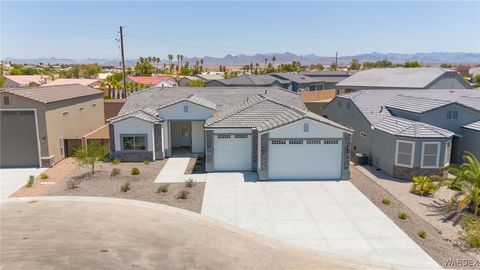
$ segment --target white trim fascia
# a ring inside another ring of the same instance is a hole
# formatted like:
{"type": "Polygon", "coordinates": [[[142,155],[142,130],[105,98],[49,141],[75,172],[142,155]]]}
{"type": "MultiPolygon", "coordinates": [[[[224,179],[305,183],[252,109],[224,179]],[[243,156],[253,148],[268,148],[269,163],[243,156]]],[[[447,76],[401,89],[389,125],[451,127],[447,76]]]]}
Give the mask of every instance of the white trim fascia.
{"type": "Polygon", "coordinates": [[[415,141],[396,140],[395,159],[395,165],[398,166],[404,167],[413,168],[415,152],[415,141]],[[399,145],[400,141],[402,143],[406,143],[412,145],[412,149],[411,156],[410,165],[407,165],[398,163],[398,153],[399,145]]]}
{"type": "Polygon", "coordinates": [[[440,149],[441,142],[422,142],[421,160],[421,166],[419,166],[423,169],[426,169],[439,168],[440,149]],[[425,145],[426,145],[429,144],[437,145],[436,161],[436,165],[434,166],[425,166],[423,165],[424,159],[424,155],[425,145]]]}

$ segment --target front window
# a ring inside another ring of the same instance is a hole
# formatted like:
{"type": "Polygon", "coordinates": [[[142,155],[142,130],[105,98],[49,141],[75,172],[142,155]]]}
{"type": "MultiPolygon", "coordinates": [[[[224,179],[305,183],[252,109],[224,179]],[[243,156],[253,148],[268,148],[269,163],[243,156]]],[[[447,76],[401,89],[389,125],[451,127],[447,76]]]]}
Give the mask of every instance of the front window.
{"type": "Polygon", "coordinates": [[[126,136],[122,136],[122,150],[130,150],[135,151],[142,150],[146,150],[146,135],[124,135],[126,136]]]}
{"type": "Polygon", "coordinates": [[[440,142],[424,142],[422,145],[422,158],[421,167],[424,168],[438,168],[439,166],[439,156],[440,142]]]}
{"type": "Polygon", "coordinates": [[[396,150],[395,165],[400,166],[413,168],[414,157],[414,153],[415,143],[410,141],[407,141],[397,140],[396,145],[396,150]]]}

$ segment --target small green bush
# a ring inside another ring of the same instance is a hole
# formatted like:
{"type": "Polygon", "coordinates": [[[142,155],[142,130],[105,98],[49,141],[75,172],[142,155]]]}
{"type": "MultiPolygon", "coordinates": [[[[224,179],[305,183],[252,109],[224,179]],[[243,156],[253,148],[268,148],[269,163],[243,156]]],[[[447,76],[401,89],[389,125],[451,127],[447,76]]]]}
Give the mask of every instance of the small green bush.
{"type": "Polygon", "coordinates": [[[74,189],[79,188],[79,180],[73,179],[69,179],[71,180],[67,181],[66,185],[67,189],[74,189]]]}
{"type": "Polygon", "coordinates": [[[440,186],[438,183],[433,182],[431,178],[427,176],[420,176],[416,177],[413,177],[413,182],[410,191],[415,194],[423,196],[428,196],[432,195],[437,191],[440,186]]]}
{"type": "Polygon", "coordinates": [[[40,177],[42,180],[45,180],[49,178],[49,175],[48,174],[44,172],[44,173],[41,174],[40,177]]]}
{"type": "Polygon", "coordinates": [[[426,238],[428,234],[427,233],[425,230],[421,230],[418,232],[418,236],[422,238],[426,238]]]}
{"type": "Polygon", "coordinates": [[[140,173],[140,172],[139,168],[135,167],[131,169],[131,175],[139,175],[140,173]]]}
{"type": "Polygon", "coordinates": [[[116,159],[115,159],[111,162],[116,165],[116,164],[120,164],[120,160],[116,159]]]}
{"type": "Polygon", "coordinates": [[[192,178],[189,178],[189,179],[185,181],[185,186],[189,188],[193,187],[194,186],[194,182],[192,178]]]}
{"type": "Polygon", "coordinates": [[[113,177],[119,174],[120,174],[121,170],[120,168],[113,168],[111,172],[111,175],[109,176],[113,177]]]}
{"type": "Polygon", "coordinates": [[[163,184],[159,186],[157,190],[157,193],[164,193],[168,192],[169,185],[167,184],[163,184]]]}
{"type": "Polygon", "coordinates": [[[402,220],[406,220],[408,217],[408,215],[406,213],[402,212],[400,214],[399,212],[398,218],[402,220]]]}
{"type": "Polygon", "coordinates": [[[30,176],[28,180],[26,185],[24,185],[28,188],[31,188],[33,186],[34,182],[34,176],[30,176]]]}
{"type": "Polygon", "coordinates": [[[144,160],[144,164],[147,165],[151,162],[148,160],[144,160]]]}
{"type": "Polygon", "coordinates": [[[190,193],[190,192],[186,190],[182,190],[178,193],[177,198],[180,199],[185,199],[183,200],[187,199],[190,193]]]}
{"type": "Polygon", "coordinates": [[[471,214],[465,216],[460,223],[462,229],[463,229],[460,233],[460,235],[461,239],[465,241],[471,248],[479,248],[480,246],[480,219],[471,214]]]}
{"type": "Polygon", "coordinates": [[[391,202],[388,198],[384,198],[383,200],[382,198],[382,203],[385,205],[390,205],[391,203],[391,202]]]}
{"type": "Polygon", "coordinates": [[[127,192],[131,190],[130,184],[129,182],[125,182],[121,187],[121,189],[120,187],[121,191],[126,193],[127,192]]]}

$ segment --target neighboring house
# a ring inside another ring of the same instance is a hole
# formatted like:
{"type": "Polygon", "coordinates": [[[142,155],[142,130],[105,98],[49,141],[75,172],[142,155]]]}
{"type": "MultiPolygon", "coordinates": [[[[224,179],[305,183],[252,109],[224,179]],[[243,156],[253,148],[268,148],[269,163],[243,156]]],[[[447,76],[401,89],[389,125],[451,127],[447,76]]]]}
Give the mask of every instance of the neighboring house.
{"type": "Polygon", "coordinates": [[[472,83],[476,84],[477,83],[477,79],[476,76],[480,75],[480,67],[472,67],[469,71],[469,77],[470,75],[472,79],[472,83]]]}
{"type": "Polygon", "coordinates": [[[281,87],[286,89],[290,87],[290,81],[287,81],[267,75],[260,75],[244,74],[234,78],[226,79],[212,80],[206,83],[205,82],[205,87],[271,87],[276,86],[281,87]]]}
{"type": "Polygon", "coordinates": [[[104,125],[103,95],[101,91],[81,85],[64,85],[58,86],[4,90],[0,92],[1,140],[0,148],[1,150],[0,167],[48,167],[52,166],[70,154],[73,147],[80,146],[82,136],[104,125]]]}
{"type": "Polygon", "coordinates": [[[202,80],[206,82],[208,82],[214,80],[220,80],[224,79],[223,73],[221,74],[214,73],[210,73],[208,74],[197,74],[196,76],[197,78],[202,80]]]}
{"type": "Polygon", "coordinates": [[[309,91],[322,90],[326,89],[324,86],[324,82],[322,78],[308,77],[308,76],[296,73],[270,73],[268,75],[281,80],[281,81],[288,82],[288,87],[285,89],[291,90],[295,92],[300,92],[309,91]]]}
{"type": "Polygon", "coordinates": [[[19,87],[38,86],[47,83],[48,77],[41,75],[4,75],[5,79],[5,87],[19,87]]]}
{"type": "Polygon", "coordinates": [[[324,85],[324,89],[335,89],[336,85],[336,84],[352,75],[352,72],[346,71],[304,71],[306,72],[301,72],[300,74],[313,78],[320,79],[322,80],[324,85]]]}
{"type": "Polygon", "coordinates": [[[355,130],[352,140],[351,154],[361,153],[369,156],[369,163],[395,177],[409,179],[416,175],[438,174],[440,169],[451,163],[461,163],[463,153],[468,150],[480,158],[480,90],[420,90],[416,89],[390,90],[363,90],[335,97],[320,113],[325,117],[355,130]]]}
{"type": "Polygon", "coordinates": [[[140,161],[161,159],[172,156],[179,147],[189,149],[194,153],[206,156],[206,171],[257,171],[261,180],[274,179],[349,179],[349,155],[350,135],[353,131],[334,122],[307,111],[299,95],[291,91],[278,88],[257,87],[181,88],[158,90],[154,88],[132,94],[128,98],[119,115],[109,120],[111,149],[112,157],[125,161],[140,161]]]}
{"type": "Polygon", "coordinates": [[[85,86],[93,87],[94,88],[98,88],[100,81],[99,79],[92,79],[78,78],[80,79],[72,78],[59,78],[61,79],[56,79],[42,85],[42,87],[49,86],[69,85],[73,84],[77,84],[85,86]]]}
{"type": "Polygon", "coordinates": [[[151,77],[147,76],[129,76],[128,75],[127,80],[131,82],[150,86],[157,86],[172,87],[177,86],[177,84],[173,77],[169,76],[155,76],[151,77]]]}
{"type": "Polygon", "coordinates": [[[440,68],[384,68],[382,69],[372,69],[359,71],[342,81],[337,83],[336,87],[339,93],[347,93],[352,91],[368,89],[372,90],[375,89],[471,89],[471,86],[456,72],[452,70],[440,68]]]}
{"type": "Polygon", "coordinates": [[[178,86],[183,87],[189,86],[192,81],[196,80],[200,80],[200,79],[194,76],[178,76],[177,78],[178,86]]]}

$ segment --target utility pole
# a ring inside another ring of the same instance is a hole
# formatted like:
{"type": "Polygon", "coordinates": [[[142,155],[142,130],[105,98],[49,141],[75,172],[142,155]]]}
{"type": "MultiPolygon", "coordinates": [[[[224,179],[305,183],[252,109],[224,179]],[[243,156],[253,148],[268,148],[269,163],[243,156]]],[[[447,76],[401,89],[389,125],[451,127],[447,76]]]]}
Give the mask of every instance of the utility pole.
{"type": "Polygon", "coordinates": [[[123,85],[122,98],[126,98],[126,79],[125,62],[124,53],[123,32],[123,28],[124,27],[120,26],[120,34],[121,52],[122,63],[123,77],[123,85]]]}
{"type": "Polygon", "coordinates": [[[337,69],[338,67],[338,52],[336,52],[335,62],[337,69]]]}

